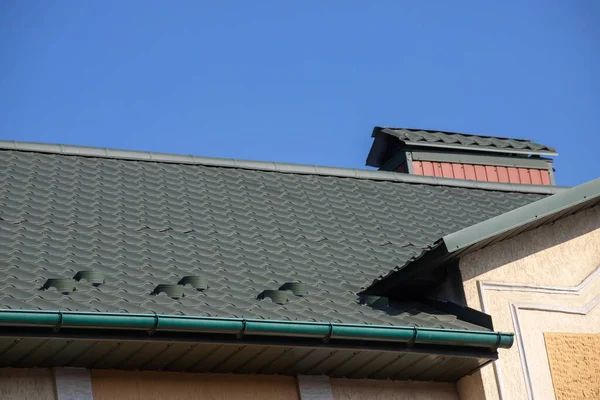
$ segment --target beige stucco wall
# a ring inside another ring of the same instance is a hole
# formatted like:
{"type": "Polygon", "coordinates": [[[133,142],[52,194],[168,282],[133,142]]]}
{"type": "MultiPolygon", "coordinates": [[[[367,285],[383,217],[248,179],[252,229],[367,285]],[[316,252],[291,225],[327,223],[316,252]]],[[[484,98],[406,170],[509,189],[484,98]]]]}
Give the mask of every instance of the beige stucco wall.
{"type": "Polygon", "coordinates": [[[545,332],[600,333],[600,309],[597,305],[600,299],[600,207],[597,206],[476,252],[461,259],[460,264],[468,305],[492,315],[495,330],[517,332],[517,339],[512,349],[500,350],[500,361],[496,363],[496,375],[493,366],[484,367],[481,372],[460,381],[457,387],[462,399],[470,400],[469,394],[484,389],[486,399],[499,399],[500,395],[496,382],[498,376],[501,382],[501,392],[504,399],[527,399],[529,391],[535,399],[555,399],[544,336],[545,332]]]}
{"type": "Polygon", "coordinates": [[[92,370],[92,387],[94,400],[151,400],[168,399],[189,400],[211,400],[242,399],[253,400],[298,399],[298,391],[295,378],[283,376],[256,375],[212,374],[177,373],[169,372],[92,370]]]}
{"type": "Polygon", "coordinates": [[[351,379],[331,379],[331,383],[334,400],[439,400],[459,400],[455,384],[421,382],[386,381],[363,379],[359,380],[351,379]]]}
{"type": "Polygon", "coordinates": [[[21,399],[26,400],[30,399],[39,400],[55,400],[56,398],[53,373],[51,369],[27,369],[5,368],[0,368],[0,399],[21,399]]]}
{"type": "Polygon", "coordinates": [[[558,400],[600,399],[600,334],[591,335],[581,334],[545,333],[546,347],[556,396],[558,400]]]}

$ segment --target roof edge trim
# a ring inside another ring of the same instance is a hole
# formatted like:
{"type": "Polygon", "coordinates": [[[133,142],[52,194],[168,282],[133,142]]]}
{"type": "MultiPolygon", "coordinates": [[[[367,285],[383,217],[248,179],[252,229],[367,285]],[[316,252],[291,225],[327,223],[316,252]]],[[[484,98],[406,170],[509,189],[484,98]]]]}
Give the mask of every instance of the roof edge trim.
{"type": "Polygon", "coordinates": [[[458,251],[480,242],[527,225],[535,221],[581,204],[600,199],[600,177],[566,191],[537,201],[455,232],[447,235],[442,238],[447,248],[451,252],[458,251]]]}
{"type": "Polygon", "coordinates": [[[57,154],[71,156],[77,156],[166,163],[200,165],[216,167],[234,168],[272,172],[339,177],[380,181],[390,181],[403,183],[420,184],[498,191],[545,194],[554,194],[568,189],[568,187],[541,185],[532,185],[490,182],[463,180],[403,174],[394,172],[357,169],[298,164],[257,161],[242,160],[149,152],[80,146],[0,140],[0,150],[7,150],[57,154]]]}
{"type": "Polygon", "coordinates": [[[415,344],[488,348],[492,350],[511,347],[514,340],[514,334],[501,332],[393,326],[369,325],[315,322],[269,320],[149,314],[102,313],[70,311],[6,310],[0,310],[0,326],[52,328],[56,332],[63,328],[78,329],[116,329],[146,331],[151,335],[157,332],[187,332],[232,334],[239,338],[246,335],[309,338],[317,339],[325,342],[331,339],[352,340],[372,340],[410,344],[415,344]]]}

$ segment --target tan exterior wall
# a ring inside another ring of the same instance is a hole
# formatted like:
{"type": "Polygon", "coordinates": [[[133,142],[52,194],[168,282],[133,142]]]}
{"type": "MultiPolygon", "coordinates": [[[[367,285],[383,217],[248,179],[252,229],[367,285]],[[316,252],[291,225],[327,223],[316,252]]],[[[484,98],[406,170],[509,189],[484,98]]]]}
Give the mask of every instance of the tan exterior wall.
{"type": "MultiPolygon", "coordinates": [[[[174,373],[162,372],[93,370],[91,375],[94,400],[155,400],[168,398],[182,400],[190,399],[198,400],[207,399],[214,400],[237,399],[284,399],[289,400],[300,399],[295,377],[252,375],[174,373]]],[[[385,381],[363,379],[359,380],[343,379],[330,379],[334,400],[459,400],[455,384],[423,382],[385,381]]]]}
{"type": "Polygon", "coordinates": [[[455,384],[421,382],[386,381],[362,379],[363,380],[343,379],[331,379],[332,389],[334,400],[411,400],[415,399],[424,400],[459,400],[455,384]]]}
{"type": "Polygon", "coordinates": [[[558,400],[600,399],[600,334],[592,335],[582,335],[558,333],[546,333],[545,338],[547,351],[555,393],[558,400]]]}
{"type": "Polygon", "coordinates": [[[244,399],[251,400],[288,399],[293,400],[298,399],[298,391],[294,377],[258,375],[205,374],[158,372],[92,370],[92,387],[94,400],[157,400],[161,399],[196,400],[207,400],[244,399]]]}
{"type": "MultiPolygon", "coordinates": [[[[210,374],[100,370],[91,370],[93,396],[94,400],[152,400],[157,399],[197,400],[208,399],[213,400],[238,399],[259,400],[279,399],[294,400],[299,399],[297,384],[295,377],[256,375],[210,374]]],[[[330,379],[331,388],[334,400],[459,400],[455,384],[425,382],[386,381],[363,379],[358,380],[346,379],[330,379]]],[[[0,399],[17,399],[56,400],[56,396],[53,371],[49,369],[7,369],[0,369],[0,399]]]]}
{"type": "Polygon", "coordinates": [[[509,350],[500,349],[500,359],[494,367],[488,366],[472,376],[459,381],[458,388],[462,400],[470,400],[469,394],[483,389],[486,399],[526,399],[531,396],[536,399],[555,399],[544,335],[549,332],[588,333],[600,333],[600,216],[600,207],[597,206],[476,252],[465,256],[460,262],[468,306],[492,314],[495,330],[517,332],[515,345],[509,350]],[[500,380],[500,390],[497,384],[500,380]]]}
{"type": "Polygon", "coordinates": [[[51,369],[28,369],[0,368],[0,399],[21,399],[26,400],[30,399],[39,400],[56,400],[54,381],[53,373],[51,369]]]}

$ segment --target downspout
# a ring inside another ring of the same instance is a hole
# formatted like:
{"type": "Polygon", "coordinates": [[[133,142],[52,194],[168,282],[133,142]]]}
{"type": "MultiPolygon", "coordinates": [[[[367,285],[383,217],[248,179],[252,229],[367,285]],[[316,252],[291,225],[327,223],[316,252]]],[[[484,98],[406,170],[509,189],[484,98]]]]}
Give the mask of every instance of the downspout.
{"type": "Polygon", "coordinates": [[[448,329],[351,324],[250,319],[148,314],[101,313],[69,311],[0,310],[0,326],[52,328],[56,332],[63,328],[78,329],[113,329],[145,331],[151,334],[158,332],[184,332],[232,334],[239,338],[245,335],[264,336],[278,336],[320,339],[327,342],[331,339],[381,341],[403,343],[410,345],[417,344],[480,347],[495,350],[499,348],[510,348],[514,340],[513,333],[448,329]]]}

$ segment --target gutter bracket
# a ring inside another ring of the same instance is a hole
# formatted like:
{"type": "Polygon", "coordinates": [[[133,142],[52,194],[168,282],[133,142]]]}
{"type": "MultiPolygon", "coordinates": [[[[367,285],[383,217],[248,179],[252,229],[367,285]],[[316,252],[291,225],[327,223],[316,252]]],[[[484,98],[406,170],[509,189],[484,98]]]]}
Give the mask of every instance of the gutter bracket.
{"type": "Polygon", "coordinates": [[[329,322],[329,331],[328,333],[322,341],[324,343],[328,343],[330,340],[332,336],[333,332],[333,326],[331,322],[329,322]]]}
{"type": "Polygon", "coordinates": [[[502,334],[501,332],[497,332],[497,338],[495,348],[498,349],[500,345],[502,338],[502,334]]]}
{"type": "Polygon", "coordinates": [[[236,339],[241,339],[245,335],[247,326],[247,322],[245,318],[243,319],[242,320],[242,330],[236,335],[236,339]]]}
{"type": "Polygon", "coordinates": [[[156,331],[157,331],[159,324],[160,318],[159,320],[159,315],[155,312],[153,312],[155,320],[155,322],[152,328],[147,332],[149,336],[153,336],[156,331]]]}
{"type": "Polygon", "coordinates": [[[418,332],[417,327],[413,327],[413,335],[409,341],[407,343],[407,347],[411,347],[415,344],[417,337],[418,332]]]}
{"type": "Polygon", "coordinates": [[[58,312],[58,316],[59,318],[58,323],[54,326],[52,330],[56,333],[57,332],[61,329],[63,322],[63,315],[62,311],[59,310],[58,312]]]}

